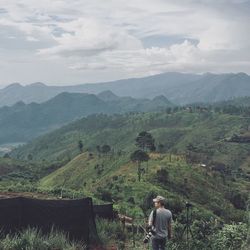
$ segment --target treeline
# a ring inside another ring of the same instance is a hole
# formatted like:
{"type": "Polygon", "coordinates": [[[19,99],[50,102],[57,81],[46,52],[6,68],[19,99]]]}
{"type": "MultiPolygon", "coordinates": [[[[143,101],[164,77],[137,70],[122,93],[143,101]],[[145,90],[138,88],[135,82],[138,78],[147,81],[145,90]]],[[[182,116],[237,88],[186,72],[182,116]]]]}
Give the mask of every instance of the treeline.
{"type": "Polygon", "coordinates": [[[165,110],[165,112],[168,114],[175,113],[181,111],[186,111],[191,113],[195,112],[202,113],[207,113],[212,112],[225,114],[236,115],[250,116],[250,106],[241,106],[222,104],[218,105],[218,104],[211,105],[199,104],[191,104],[193,105],[183,106],[170,107],[165,110]]]}

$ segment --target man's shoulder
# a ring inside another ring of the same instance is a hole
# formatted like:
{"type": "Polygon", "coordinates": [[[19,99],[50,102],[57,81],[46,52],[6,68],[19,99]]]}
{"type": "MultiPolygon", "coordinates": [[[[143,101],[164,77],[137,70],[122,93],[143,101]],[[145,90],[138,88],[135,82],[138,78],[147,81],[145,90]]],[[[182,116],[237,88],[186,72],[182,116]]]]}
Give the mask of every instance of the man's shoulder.
{"type": "Polygon", "coordinates": [[[169,217],[172,217],[172,214],[170,210],[165,208],[163,209],[162,209],[161,213],[169,217]]]}
{"type": "Polygon", "coordinates": [[[157,212],[162,213],[166,213],[164,214],[168,213],[166,214],[172,214],[170,210],[165,208],[160,208],[162,209],[158,209],[157,212]]]}

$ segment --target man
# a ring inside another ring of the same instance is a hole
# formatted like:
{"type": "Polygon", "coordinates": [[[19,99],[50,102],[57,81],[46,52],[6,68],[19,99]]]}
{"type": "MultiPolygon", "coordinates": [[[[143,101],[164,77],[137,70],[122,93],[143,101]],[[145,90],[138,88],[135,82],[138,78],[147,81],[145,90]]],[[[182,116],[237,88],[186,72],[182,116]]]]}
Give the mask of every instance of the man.
{"type": "Polygon", "coordinates": [[[171,224],[172,220],[172,214],[169,209],[165,209],[165,198],[161,196],[158,196],[154,199],[153,199],[155,210],[152,211],[149,217],[148,225],[152,228],[155,233],[153,234],[152,239],[152,249],[155,250],[165,250],[165,249],[167,238],[170,239],[172,238],[172,228],[171,224]]]}

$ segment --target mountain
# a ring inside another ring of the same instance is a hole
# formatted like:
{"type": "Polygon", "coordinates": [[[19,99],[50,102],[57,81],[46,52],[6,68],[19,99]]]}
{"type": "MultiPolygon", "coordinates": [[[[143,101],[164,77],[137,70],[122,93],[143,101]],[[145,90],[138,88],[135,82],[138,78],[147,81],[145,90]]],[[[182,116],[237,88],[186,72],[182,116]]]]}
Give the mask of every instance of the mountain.
{"type": "Polygon", "coordinates": [[[68,160],[68,163],[49,175],[44,177],[39,183],[39,188],[51,190],[61,190],[62,187],[77,191],[83,190],[86,195],[91,195],[105,201],[112,201],[121,209],[126,207],[126,211],[142,216],[141,205],[148,195],[154,193],[160,193],[168,197],[169,205],[176,215],[180,209],[184,211],[183,202],[188,200],[195,204],[195,210],[198,215],[198,209],[205,209],[207,217],[218,216],[227,221],[242,221],[247,198],[247,190],[249,186],[249,160],[250,144],[229,143],[224,139],[235,133],[240,133],[245,122],[240,116],[209,112],[204,113],[184,111],[168,114],[164,112],[115,115],[110,116],[102,114],[89,116],[48,134],[36,139],[28,144],[12,152],[12,157],[27,159],[28,155],[32,156],[34,161],[48,162],[68,160]],[[157,152],[150,153],[151,159],[146,163],[142,163],[145,172],[140,183],[137,179],[137,164],[130,161],[130,154],[136,150],[135,139],[140,131],[148,131],[154,137],[157,152]],[[112,150],[108,155],[96,151],[97,146],[109,144],[112,150]],[[82,140],[84,153],[80,154],[78,140],[82,140]],[[159,144],[163,145],[160,152],[159,144]]]}
{"type": "Polygon", "coordinates": [[[250,97],[245,96],[247,97],[241,97],[235,98],[225,101],[214,103],[215,106],[228,106],[230,105],[238,107],[249,107],[250,105],[250,97]]]}
{"type": "Polygon", "coordinates": [[[108,114],[130,112],[135,112],[154,111],[164,109],[173,106],[165,97],[159,103],[159,101],[144,99],[136,99],[129,97],[121,97],[115,96],[111,91],[106,91],[101,93],[97,96],[93,94],[73,93],[64,92],[45,102],[40,104],[36,103],[26,104],[21,101],[10,107],[7,106],[0,108],[0,144],[12,142],[27,142],[33,138],[48,132],[74,120],[93,114],[99,114],[101,113],[108,114]]]}
{"type": "Polygon", "coordinates": [[[97,145],[109,144],[117,151],[130,151],[134,149],[135,139],[138,133],[142,131],[149,131],[154,136],[156,145],[163,144],[166,152],[177,152],[181,154],[186,154],[188,147],[192,144],[192,151],[199,153],[200,161],[209,162],[220,162],[233,168],[235,164],[244,165],[247,160],[250,145],[239,145],[232,143],[228,143],[226,139],[236,134],[242,134],[244,130],[248,131],[248,120],[243,118],[239,115],[233,115],[220,113],[193,111],[191,114],[187,109],[169,114],[165,112],[149,113],[137,113],[108,115],[102,114],[97,114],[86,117],[76,121],[41,137],[13,151],[13,155],[22,159],[27,159],[28,154],[32,154],[35,160],[41,160],[45,159],[50,160],[64,160],[68,157],[73,157],[79,153],[78,140],[82,140],[85,149],[95,150],[97,145]]]}
{"type": "Polygon", "coordinates": [[[104,91],[100,93],[97,95],[101,100],[106,101],[115,101],[119,100],[119,97],[114,94],[114,93],[109,90],[105,91],[104,91]]]}
{"type": "MultiPolygon", "coordinates": [[[[244,73],[216,74],[207,73],[202,75],[188,74],[170,72],[162,74],[140,78],[127,79],[110,82],[91,84],[86,84],[71,86],[47,86],[41,83],[36,83],[26,86],[22,86],[19,84],[13,84],[5,88],[0,90],[0,106],[8,105],[12,105],[18,101],[22,101],[27,104],[33,102],[41,103],[48,100],[62,92],[67,92],[88,93],[97,94],[104,91],[112,91],[115,95],[122,96],[129,96],[135,98],[147,98],[151,99],[159,95],[163,95],[172,102],[178,104],[184,104],[198,102],[216,102],[230,99],[237,97],[250,96],[250,76],[244,73]]],[[[108,98],[108,92],[105,93],[103,98],[108,98]]]]}
{"type": "Polygon", "coordinates": [[[34,83],[27,86],[23,86],[19,83],[15,83],[10,85],[5,88],[0,90],[0,106],[6,106],[4,105],[10,106],[16,103],[17,102],[22,101],[27,104],[34,102],[39,103],[46,101],[63,91],[56,90],[52,88],[50,89],[49,87],[42,83],[34,83]]]}
{"type": "Polygon", "coordinates": [[[206,103],[217,102],[225,100],[228,100],[233,98],[240,97],[250,96],[250,78],[247,74],[241,73],[236,74],[220,74],[222,75],[207,74],[203,75],[202,79],[194,81],[190,84],[186,90],[184,99],[185,99],[184,103],[201,102],[206,103]]]}

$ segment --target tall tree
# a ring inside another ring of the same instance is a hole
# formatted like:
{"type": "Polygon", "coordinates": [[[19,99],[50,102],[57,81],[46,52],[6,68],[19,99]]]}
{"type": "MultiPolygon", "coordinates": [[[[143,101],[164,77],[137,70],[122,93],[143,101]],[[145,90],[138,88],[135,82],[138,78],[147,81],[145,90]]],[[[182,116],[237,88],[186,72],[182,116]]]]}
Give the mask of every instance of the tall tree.
{"type": "Polygon", "coordinates": [[[106,154],[110,152],[111,151],[111,147],[109,145],[105,144],[106,145],[103,145],[101,149],[102,153],[106,154]]]}
{"type": "Polygon", "coordinates": [[[142,180],[141,179],[141,175],[143,171],[143,168],[141,167],[141,163],[149,160],[149,155],[145,152],[141,150],[137,150],[133,152],[130,157],[131,161],[132,161],[137,163],[137,167],[138,181],[142,180]]]}
{"type": "Polygon", "coordinates": [[[101,147],[102,146],[98,145],[97,144],[96,149],[98,153],[98,157],[100,157],[101,151],[101,147]]]}
{"type": "Polygon", "coordinates": [[[83,152],[83,144],[81,140],[79,140],[78,143],[78,147],[81,153],[83,152]]]}
{"type": "Polygon", "coordinates": [[[139,133],[135,140],[136,140],[136,146],[137,146],[144,151],[147,149],[151,151],[154,151],[155,149],[154,141],[155,143],[155,141],[151,134],[146,131],[143,131],[139,133]]]}

